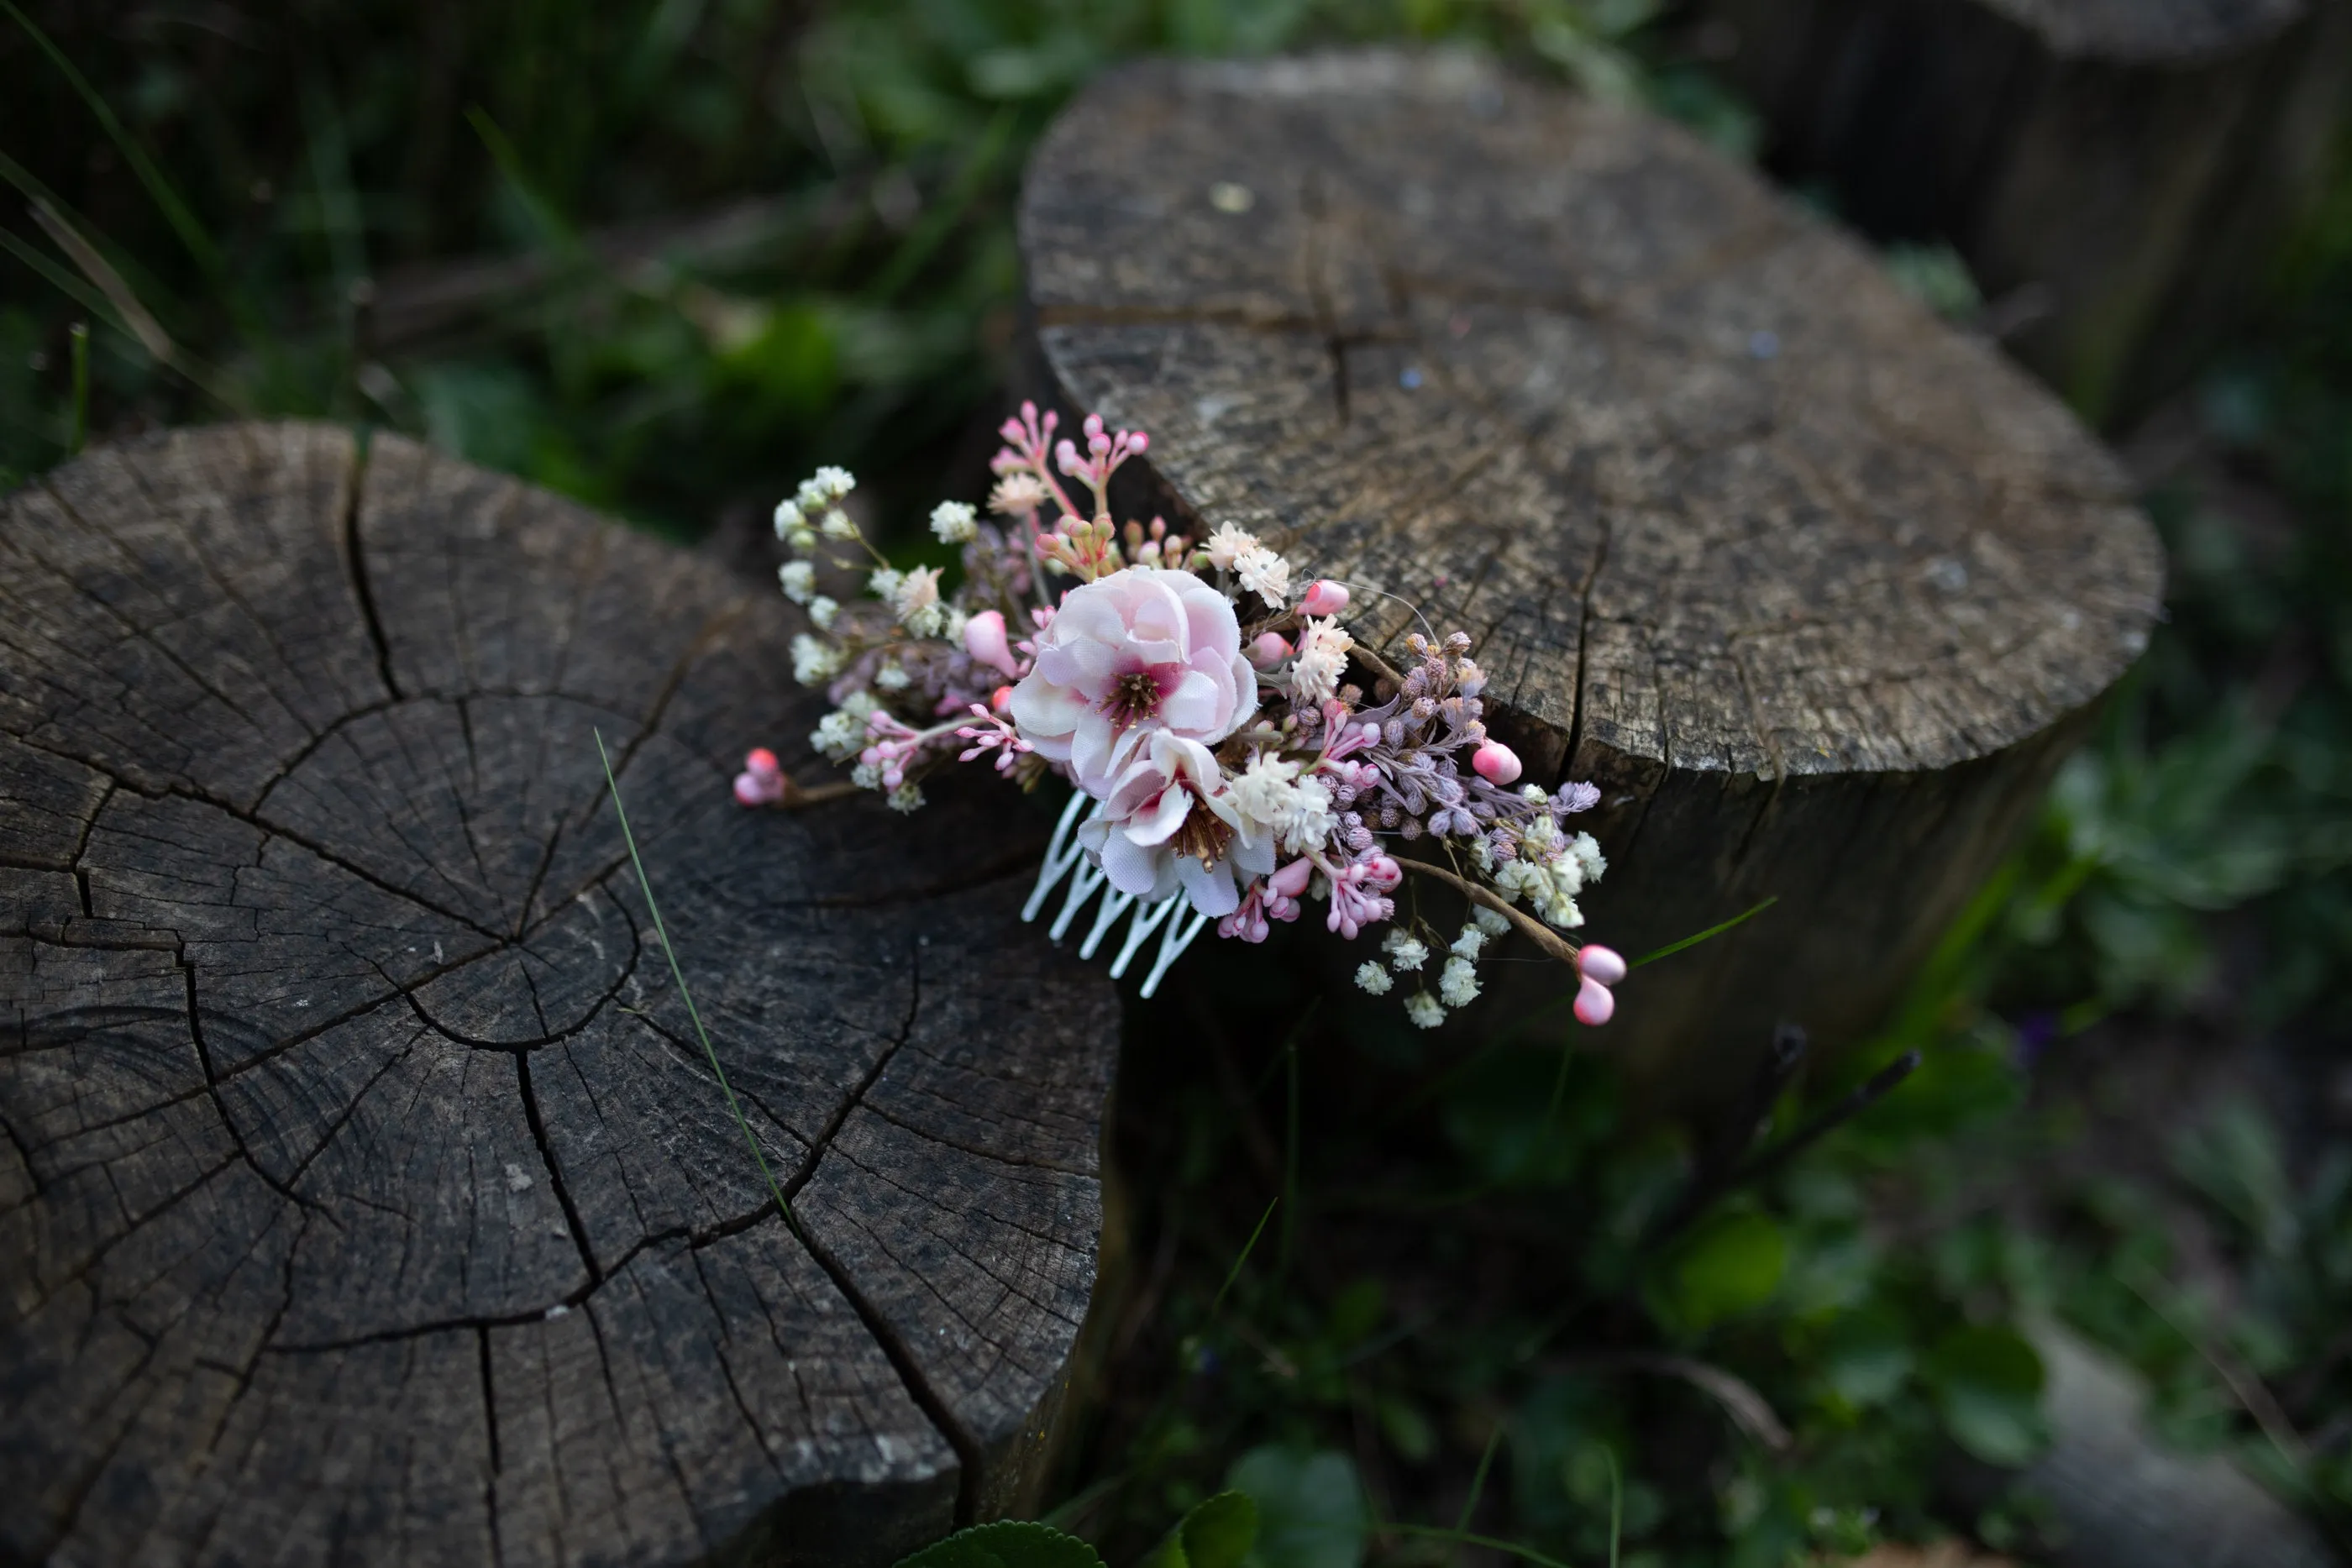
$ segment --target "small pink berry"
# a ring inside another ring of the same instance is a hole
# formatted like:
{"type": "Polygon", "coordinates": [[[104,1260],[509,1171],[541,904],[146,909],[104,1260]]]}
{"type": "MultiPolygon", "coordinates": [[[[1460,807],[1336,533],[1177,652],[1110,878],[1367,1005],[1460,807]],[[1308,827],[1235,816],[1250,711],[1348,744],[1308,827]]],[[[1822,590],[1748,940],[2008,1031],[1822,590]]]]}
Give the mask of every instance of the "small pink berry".
{"type": "Polygon", "coordinates": [[[1349,591],[1345,586],[1332,580],[1318,580],[1310,586],[1301,603],[1302,612],[1314,616],[1331,616],[1344,612],[1349,601],[1349,591]]]}
{"type": "Polygon", "coordinates": [[[774,753],[768,748],[761,747],[750,750],[745,758],[745,769],[752,776],[765,779],[779,776],[782,770],[779,761],[774,753]]]}
{"type": "Polygon", "coordinates": [[[1008,711],[1013,695],[1013,687],[1010,684],[1002,685],[995,689],[991,697],[991,706],[993,711],[1000,714],[1008,711]]]}
{"type": "Polygon", "coordinates": [[[1582,981],[1573,1008],[1574,1015],[1580,1022],[1591,1027],[1597,1027],[1607,1023],[1614,1013],[1613,993],[1607,986],[1588,976],[1582,981]]]}
{"type": "Polygon", "coordinates": [[[1249,654],[1251,662],[1261,670],[1271,669],[1291,655],[1293,651],[1292,645],[1276,632],[1269,632],[1261,634],[1252,643],[1249,654]]]}
{"type": "Polygon", "coordinates": [[[1478,774],[1498,787],[1507,787],[1521,776],[1522,764],[1511,748],[1491,739],[1479,746],[1472,759],[1472,765],[1478,774]]]}
{"type": "Polygon", "coordinates": [[[1613,986],[1622,981],[1628,969],[1625,960],[1614,949],[1597,944],[1587,944],[1580,949],[1578,961],[1580,971],[1586,977],[1605,986],[1613,986]]]}

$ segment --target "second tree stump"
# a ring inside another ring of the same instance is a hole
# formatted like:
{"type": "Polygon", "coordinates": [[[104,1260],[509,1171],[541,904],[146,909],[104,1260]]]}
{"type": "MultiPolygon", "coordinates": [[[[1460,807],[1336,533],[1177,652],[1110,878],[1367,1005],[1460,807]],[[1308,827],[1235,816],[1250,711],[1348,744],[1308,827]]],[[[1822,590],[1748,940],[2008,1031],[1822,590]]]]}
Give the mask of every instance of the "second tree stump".
{"type": "Polygon", "coordinates": [[[1249,64],[1144,64],[1096,82],[1049,134],[1032,166],[1020,216],[1039,345],[1067,402],[1150,432],[1150,465],[1198,528],[1237,521],[1319,574],[1359,584],[1359,638],[1391,647],[1421,612],[1476,638],[1496,723],[1538,779],[1593,779],[1605,793],[1593,824],[1614,867],[1587,903],[1591,932],[1633,956],[1778,896],[1767,917],[1631,981],[1612,1039],[1654,1075],[1688,1068],[1705,1093],[1738,1081],[1783,1019],[1835,1043],[1865,1029],[2007,845],[2093,704],[2144,647],[2161,589],[2161,553],[2117,466],[2046,392],[1902,296],[1865,253],[1670,124],[1517,80],[1468,57],[1363,53],[1249,64]]]}

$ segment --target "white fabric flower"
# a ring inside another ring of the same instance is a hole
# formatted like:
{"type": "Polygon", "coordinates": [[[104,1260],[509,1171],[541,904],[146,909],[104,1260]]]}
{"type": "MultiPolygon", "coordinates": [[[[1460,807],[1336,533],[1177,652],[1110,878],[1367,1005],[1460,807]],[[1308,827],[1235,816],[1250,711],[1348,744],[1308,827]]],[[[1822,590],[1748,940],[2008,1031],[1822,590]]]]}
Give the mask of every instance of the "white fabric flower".
{"type": "Polygon", "coordinates": [[[835,507],[825,512],[821,524],[821,532],[827,538],[843,540],[854,539],[859,537],[859,531],[855,522],[846,511],[835,507]]]}
{"type": "Polygon", "coordinates": [[[1079,841],[1116,889],[1152,903],[1183,893],[1196,910],[1213,918],[1233,913],[1241,904],[1237,881],[1271,873],[1276,863],[1272,839],[1250,834],[1235,810],[1214,756],[1202,743],[1161,731],[1150,733],[1107,794],[1104,812],[1079,825],[1079,841]]]}
{"type": "Polygon", "coordinates": [[[945,626],[945,610],[939,598],[939,583],[942,568],[917,568],[904,574],[891,597],[896,614],[911,633],[919,637],[936,637],[945,626]]]}
{"type": "Polygon", "coordinates": [[[990,510],[1001,516],[1024,516],[1037,511],[1048,498],[1048,491],[1043,482],[1031,473],[1015,473],[1000,478],[992,489],[989,503],[990,510]]]}
{"type": "Polygon", "coordinates": [[[910,684],[910,675],[903,666],[894,662],[887,662],[877,670],[874,678],[876,685],[887,691],[904,691],[910,684]]]}
{"type": "Polygon", "coordinates": [[[1270,834],[1278,833],[1290,813],[1292,798],[1300,770],[1299,765],[1281,758],[1270,751],[1255,753],[1242,773],[1230,781],[1236,810],[1253,827],[1270,834]]]}
{"type": "Polygon", "coordinates": [[[1135,566],[1071,590],[1038,639],[1034,665],[1015,685],[1010,712],[1020,733],[1046,760],[1066,762],[1082,790],[1104,799],[1148,737],[1162,733],[1213,747],[1249,720],[1256,711],[1255,674],[1242,653],[1234,609],[1221,592],[1188,571],[1135,566]]]}
{"type": "Polygon", "coordinates": [[[1242,552],[1235,558],[1234,569],[1244,589],[1255,594],[1272,607],[1279,609],[1288,601],[1290,565],[1285,557],[1260,547],[1254,547],[1242,552]]]}
{"type": "Polygon", "coordinates": [[[1474,960],[1480,956],[1486,939],[1486,934],[1477,924],[1465,925],[1449,950],[1461,958],[1474,960]]]}
{"type": "Polygon", "coordinates": [[[1408,998],[1404,1004],[1407,1018],[1416,1028],[1433,1029],[1443,1024],[1445,1018],[1444,1009],[1424,990],[1408,998]]]}
{"type": "Polygon", "coordinates": [[[839,500],[856,488],[856,480],[849,471],[837,466],[826,465],[817,469],[812,480],[829,500],[839,500]]]}
{"type": "Polygon", "coordinates": [[[909,814],[925,805],[925,798],[919,786],[911,780],[903,782],[887,796],[887,803],[892,809],[904,814],[909,814]]]}
{"type": "Polygon", "coordinates": [[[1374,996],[1383,995],[1389,992],[1392,985],[1390,974],[1376,962],[1367,961],[1359,967],[1354,976],[1356,984],[1363,990],[1374,996]]]}
{"type": "Polygon", "coordinates": [[[778,571],[782,593],[794,603],[808,604],[814,591],[814,566],[806,560],[794,560],[782,565],[778,571]]]}
{"type": "Polygon", "coordinates": [[[777,504],[773,516],[774,531],[779,538],[786,538],[805,529],[803,513],[794,500],[789,498],[777,504]]]}
{"type": "Polygon", "coordinates": [[[977,536],[977,517],[975,510],[969,503],[949,501],[940,503],[930,515],[929,523],[933,534],[944,543],[961,544],[972,540],[977,536]]]}
{"type": "Polygon", "coordinates": [[[1281,846],[1294,853],[1302,853],[1322,845],[1339,825],[1330,788],[1321,778],[1309,776],[1299,780],[1290,793],[1287,811],[1281,824],[1281,846]]]}
{"type": "Polygon", "coordinates": [[[1480,994],[1474,966],[1468,959],[1457,956],[1449,959],[1441,972],[1439,995],[1447,1007],[1458,1009],[1466,1006],[1480,994]]]}
{"type": "Polygon", "coordinates": [[[1481,904],[1474,908],[1472,917],[1478,928],[1491,937],[1498,937],[1507,933],[1512,927],[1508,917],[1500,912],[1481,904]]]}
{"type": "Polygon", "coordinates": [[[893,568],[884,567],[876,570],[868,576],[868,589],[875,596],[886,601],[894,601],[904,580],[904,574],[893,568]]]}
{"type": "Polygon", "coordinates": [[[1259,549],[1259,542],[1255,535],[1231,523],[1222,524],[1209,538],[1203,547],[1212,564],[1222,570],[1233,570],[1237,559],[1245,551],[1259,549]]]}
{"type": "Polygon", "coordinates": [[[818,595],[808,603],[808,614],[812,622],[821,629],[829,630],[834,624],[839,611],[838,601],[828,596],[818,595]]]}
{"type": "Polygon", "coordinates": [[[1335,618],[1307,621],[1300,639],[1291,683],[1296,699],[1307,705],[1317,705],[1336,696],[1339,680],[1345,669],[1346,656],[1353,645],[1350,635],[1339,627],[1335,618]]]}

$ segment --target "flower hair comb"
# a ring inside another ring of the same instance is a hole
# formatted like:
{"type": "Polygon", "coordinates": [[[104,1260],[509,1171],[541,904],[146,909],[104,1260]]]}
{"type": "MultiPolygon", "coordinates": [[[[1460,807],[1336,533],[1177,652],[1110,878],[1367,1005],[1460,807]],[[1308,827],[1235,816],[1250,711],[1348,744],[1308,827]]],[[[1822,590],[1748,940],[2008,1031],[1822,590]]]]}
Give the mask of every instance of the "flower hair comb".
{"type": "MultiPolygon", "coordinates": [[[[1316,901],[1330,930],[1351,941],[1385,927],[1355,982],[1373,996],[1412,983],[1403,1007],[1412,1024],[1432,1029],[1480,994],[1476,966],[1489,943],[1515,929],[1579,973],[1575,1016],[1589,1026],[1608,1021],[1626,964],[1613,950],[1565,936],[1583,924],[1576,895],[1606,870],[1598,844],[1567,821],[1598,802],[1593,786],[1520,784],[1521,761],[1484,727],[1481,672],[1465,633],[1409,635],[1402,669],[1355,643],[1343,625],[1351,587],[1328,578],[1295,587],[1291,561],[1232,523],[1195,541],[1162,521],[1116,523],[1108,499],[1111,476],[1149,438],[1087,417],[1079,441],[1055,438],[1058,417],[1026,402],[1002,428],[988,511],[945,502],[929,517],[936,538],[961,549],[961,583],[944,595],[941,568],[895,569],[842,505],[856,482],[844,469],[822,468],[775,510],[776,529],[793,554],[779,575],[814,628],[793,640],[794,676],[835,703],[810,741],[903,812],[921,807],[921,779],[943,765],[983,759],[1026,790],[1055,776],[1074,786],[1022,916],[1034,921],[1063,888],[1049,933],[1060,942],[1101,894],[1077,952],[1090,960],[1126,920],[1109,970],[1122,977],[1156,933],[1142,996],[1213,921],[1220,936],[1258,943],[1316,901]],[[1401,916],[1393,893],[1409,874],[1442,883],[1469,902],[1469,919],[1451,936],[1416,914],[1401,916]],[[846,603],[820,591],[819,569],[863,574],[866,594],[846,603]]],[[[797,786],[766,748],[751,751],[734,790],[745,806],[807,806],[848,789],[797,786]]]]}

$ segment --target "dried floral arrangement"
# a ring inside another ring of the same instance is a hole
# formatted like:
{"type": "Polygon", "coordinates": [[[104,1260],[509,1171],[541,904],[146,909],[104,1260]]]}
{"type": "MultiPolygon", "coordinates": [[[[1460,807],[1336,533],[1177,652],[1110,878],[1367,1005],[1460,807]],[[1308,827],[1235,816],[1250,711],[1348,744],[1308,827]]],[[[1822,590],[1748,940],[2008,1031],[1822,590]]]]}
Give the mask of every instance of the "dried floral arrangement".
{"type": "Polygon", "coordinates": [[[1394,669],[1345,630],[1351,588],[1328,578],[1296,584],[1293,562],[1231,523],[1196,541],[1163,522],[1114,521],[1110,478],[1149,439],[1088,416],[1080,441],[1055,438],[1057,416],[1027,403],[1003,426],[988,512],[950,501],[931,514],[934,535],[961,548],[962,582],[943,596],[940,568],[893,568],[843,505],[856,480],[841,468],[822,468],[775,510],[775,528],[793,553],[780,578],[815,628],[793,641],[794,674],[836,705],[809,738],[818,752],[852,768],[847,785],[799,786],[766,747],[751,751],[734,790],[745,806],[799,807],[869,788],[906,812],[923,804],[921,779],[942,766],[983,759],[1025,789],[1057,776],[1075,787],[1024,915],[1033,920],[1066,879],[1056,940],[1098,890],[1104,896],[1079,951],[1089,958],[1124,915],[1133,915],[1111,970],[1121,975],[1154,931],[1161,937],[1143,993],[1212,920],[1221,936],[1257,943],[1317,901],[1329,929],[1352,941],[1384,927],[1355,982],[1376,996],[1407,983],[1406,1016],[1429,1029],[1480,994],[1477,963],[1491,942],[1516,928],[1580,975],[1575,1016],[1590,1026],[1608,1021],[1626,964],[1614,950],[1566,936],[1584,924],[1576,896],[1606,869],[1595,840],[1568,824],[1599,799],[1591,784],[1521,785],[1521,761],[1483,725],[1484,676],[1465,634],[1408,636],[1409,667],[1394,669]],[[1468,900],[1471,918],[1453,936],[1399,908],[1393,893],[1409,873],[1440,881],[1468,900]],[[845,604],[818,591],[818,562],[864,573],[869,596],[845,604]]]}

